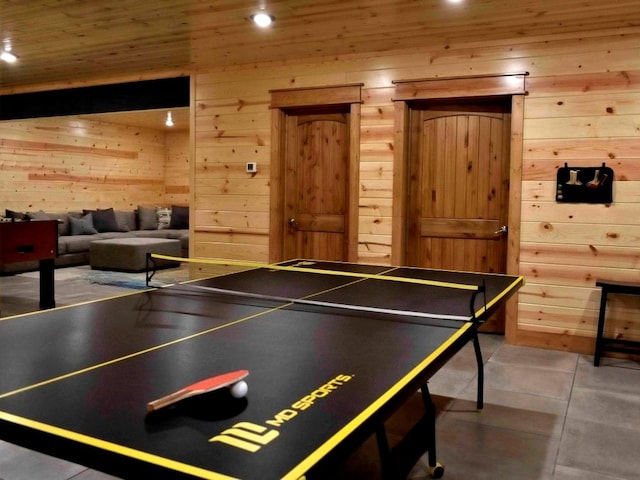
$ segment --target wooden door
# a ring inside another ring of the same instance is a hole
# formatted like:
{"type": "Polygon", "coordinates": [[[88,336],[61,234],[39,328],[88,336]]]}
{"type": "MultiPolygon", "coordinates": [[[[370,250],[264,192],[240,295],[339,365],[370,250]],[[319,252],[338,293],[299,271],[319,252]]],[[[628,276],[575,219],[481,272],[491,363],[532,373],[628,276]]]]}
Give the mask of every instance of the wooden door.
{"type": "Polygon", "coordinates": [[[347,238],[348,181],[349,169],[350,121],[348,106],[329,109],[288,112],[286,120],[286,154],[284,180],[284,258],[309,258],[340,261],[347,260],[348,251],[347,238]]]}
{"type": "MultiPolygon", "coordinates": [[[[407,218],[407,261],[409,265],[452,270],[504,273],[506,269],[510,127],[510,114],[507,105],[482,103],[461,105],[427,105],[411,109],[410,118],[407,218]]],[[[489,320],[486,330],[504,332],[504,316],[500,314],[489,320]]]]}

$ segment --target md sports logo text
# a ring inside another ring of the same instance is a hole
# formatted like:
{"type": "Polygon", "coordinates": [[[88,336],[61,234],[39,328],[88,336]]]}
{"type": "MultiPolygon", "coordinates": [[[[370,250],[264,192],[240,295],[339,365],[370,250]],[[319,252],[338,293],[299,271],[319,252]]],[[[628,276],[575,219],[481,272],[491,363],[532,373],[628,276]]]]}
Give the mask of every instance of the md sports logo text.
{"type": "Polygon", "coordinates": [[[353,375],[340,374],[310,393],[274,415],[272,419],[267,419],[263,425],[247,422],[239,422],[232,427],[209,439],[209,442],[219,442],[253,453],[257,452],[261,447],[268,444],[278,437],[280,427],[295,418],[301,413],[313,406],[316,401],[330,395],[352,379],[353,375]]]}

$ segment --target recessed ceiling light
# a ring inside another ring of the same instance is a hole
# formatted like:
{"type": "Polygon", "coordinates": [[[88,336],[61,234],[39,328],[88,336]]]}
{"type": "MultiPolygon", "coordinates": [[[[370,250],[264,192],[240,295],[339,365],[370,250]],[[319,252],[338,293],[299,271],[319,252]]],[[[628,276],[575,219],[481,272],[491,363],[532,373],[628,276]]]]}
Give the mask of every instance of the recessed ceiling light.
{"type": "Polygon", "coordinates": [[[8,51],[4,50],[0,53],[0,60],[2,60],[8,63],[14,63],[17,61],[17,57],[12,53],[8,51]]]}
{"type": "Polygon", "coordinates": [[[171,111],[170,110],[167,114],[166,120],[165,121],[165,125],[168,127],[172,127],[174,126],[174,122],[173,120],[171,111]]]}
{"type": "Polygon", "coordinates": [[[0,59],[8,63],[13,63],[17,61],[17,57],[12,52],[11,54],[12,46],[10,38],[5,38],[3,42],[4,48],[2,52],[0,52],[0,59]]]}
{"type": "Polygon", "coordinates": [[[260,27],[264,28],[269,26],[275,19],[274,17],[266,13],[262,12],[261,12],[251,16],[252,21],[257,25],[260,27]]]}

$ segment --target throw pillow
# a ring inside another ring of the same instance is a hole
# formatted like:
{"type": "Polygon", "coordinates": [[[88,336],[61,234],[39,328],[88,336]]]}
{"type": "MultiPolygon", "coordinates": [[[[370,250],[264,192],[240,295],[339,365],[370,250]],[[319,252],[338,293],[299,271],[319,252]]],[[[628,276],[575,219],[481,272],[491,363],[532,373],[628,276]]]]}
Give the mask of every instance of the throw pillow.
{"type": "Polygon", "coordinates": [[[189,229],[189,207],[172,205],[172,208],[170,225],[169,226],[170,229],[189,229]]]}
{"type": "Polygon", "coordinates": [[[58,221],[58,232],[59,236],[64,236],[69,235],[69,227],[68,216],[67,212],[55,212],[57,213],[47,212],[48,218],[54,220],[54,219],[58,221]]]}
{"type": "Polygon", "coordinates": [[[158,229],[168,229],[171,221],[171,209],[163,207],[157,207],[156,209],[158,221],[158,229]]]}
{"type": "Polygon", "coordinates": [[[27,212],[26,216],[30,219],[33,220],[49,220],[51,219],[49,215],[43,211],[41,210],[40,210],[36,212],[27,212]]]}
{"type": "Polygon", "coordinates": [[[107,232],[115,232],[120,230],[117,222],[113,208],[108,209],[88,210],[84,210],[84,215],[91,213],[94,228],[100,233],[107,232]]]}
{"type": "Polygon", "coordinates": [[[156,210],[157,209],[148,207],[138,206],[138,210],[139,230],[156,230],[158,227],[158,220],[156,210]]]}
{"type": "Polygon", "coordinates": [[[14,220],[29,220],[28,216],[24,213],[10,210],[11,209],[6,209],[5,212],[5,216],[6,218],[10,218],[14,220]]]}
{"type": "Polygon", "coordinates": [[[41,210],[35,212],[27,212],[25,216],[24,220],[58,220],[58,232],[59,236],[65,235],[69,235],[69,230],[67,220],[67,212],[53,213],[48,213],[41,210]]]}
{"type": "Polygon", "coordinates": [[[128,232],[136,229],[135,218],[135,212],[130,210],[128,211],[114,211],[116,219],[120,232],[128,232]]]}
{"type": "Polygon", "coordinates": [[[99,232],[94,228],[92,219],[92,215],[93,214],[89,213],[80,218],[69,216],[70,225],[70,229],[71,235],[82,235],[95,234],[99,232]]]}

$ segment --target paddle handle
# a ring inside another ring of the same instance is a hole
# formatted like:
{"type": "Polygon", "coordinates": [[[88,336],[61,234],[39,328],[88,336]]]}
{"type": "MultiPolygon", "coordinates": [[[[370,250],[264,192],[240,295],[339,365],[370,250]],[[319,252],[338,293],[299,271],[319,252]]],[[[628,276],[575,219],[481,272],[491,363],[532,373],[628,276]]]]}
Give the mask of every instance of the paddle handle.
{"type": "Polygon", "coordinates": [[[151,412],[165,407],[175,403],[194,394],[185,390],[181,390],[170,394],[147,403],[147,412],[151,412]]]}

